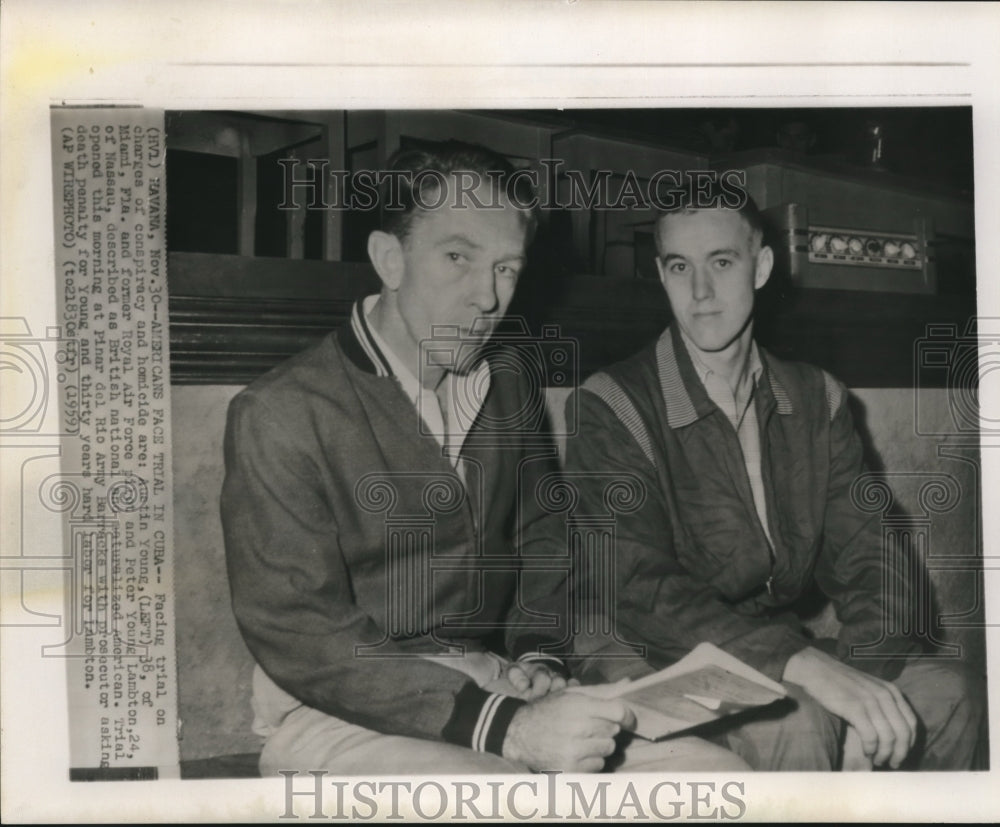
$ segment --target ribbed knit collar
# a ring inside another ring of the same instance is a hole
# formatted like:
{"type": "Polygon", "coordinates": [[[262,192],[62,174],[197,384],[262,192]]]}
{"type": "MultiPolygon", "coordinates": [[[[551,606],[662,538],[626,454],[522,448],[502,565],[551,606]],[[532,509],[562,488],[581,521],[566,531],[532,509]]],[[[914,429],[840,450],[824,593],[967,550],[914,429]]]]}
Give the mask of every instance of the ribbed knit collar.
{"type": "MultiPolygon", "coordinates": [[[[671,325],[660,337],[656,345],[656,356],[662,394],[666,408],[668,424],[673,429],[684,427],[711,413],[715,408],[699,379],[676,325],[671,325]]],[[[766,379],[778,413],[784,415],[792,414],[794,410],[791,400],[784,386],[768,361],[766,351],[761,347],[758,352],[763,368],[763,375],[766,379]]]]}
{"type": "Polygon", "coordinates": [[[390,364],[376,342],[363,312],[363,303],[360,299],[353,306],[349,323],[341,327],[338,335],[341,346],[344,352],[358,368],[365,372],[382,377],[393,376],[390,364]]]}

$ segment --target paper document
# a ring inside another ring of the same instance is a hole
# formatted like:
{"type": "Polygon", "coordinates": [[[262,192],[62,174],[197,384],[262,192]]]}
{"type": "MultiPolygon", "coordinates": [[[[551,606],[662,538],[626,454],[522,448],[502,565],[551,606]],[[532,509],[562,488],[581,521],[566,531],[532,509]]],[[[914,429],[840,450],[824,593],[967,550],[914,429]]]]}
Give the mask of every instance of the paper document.
{"type": "Polygon", "coordinates": [[[786,696],[784,687],[710,643],[702,643],[680,661],[656,673],[632,682],[583,687],[576,690],[598,697],[622,699],[633,711],[636,718],[635,732],[642,737],[653,740],[751,708],[767,705],[786,696]]]}

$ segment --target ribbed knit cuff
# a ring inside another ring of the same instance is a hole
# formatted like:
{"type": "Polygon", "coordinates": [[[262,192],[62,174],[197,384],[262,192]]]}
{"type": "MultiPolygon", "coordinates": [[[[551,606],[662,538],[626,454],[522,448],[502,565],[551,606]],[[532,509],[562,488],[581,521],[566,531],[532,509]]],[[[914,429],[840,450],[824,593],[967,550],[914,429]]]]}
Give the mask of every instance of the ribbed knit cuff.
{"type": "Polygon", "coordinates": [[[477,751],[501,755],[506,732],[514,715],[526,702],[506,695],[484,691],[471,682],[465,685],[457,695],[454,710],[442,733],[445,740],[460,746],[469,747],[477,751]]]}
{"type": "Polygon", "coordinates": [[[570,670],[559,656],[546,650],[554,648],[559,645],[560,641],[540,635],[527,635],[518,639],[514,645],[513,656],[518,662],[525,663],[531,662],[543,663],[552,671],[568,680],[571,676],[570,670]]]}

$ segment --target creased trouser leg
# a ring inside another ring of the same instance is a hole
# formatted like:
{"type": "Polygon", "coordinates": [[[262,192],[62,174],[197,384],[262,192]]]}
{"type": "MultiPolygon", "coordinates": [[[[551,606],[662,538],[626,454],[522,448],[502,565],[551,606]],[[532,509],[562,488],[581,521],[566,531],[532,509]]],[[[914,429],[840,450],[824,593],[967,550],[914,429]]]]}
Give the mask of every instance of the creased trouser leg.
{"type": "Polygon", "coordinates": [[[910,703],[921,724],[917,744],[905,767],[922,770],[955,770],[986,769],[985,731],[986,726],[984,681],[973,676],[958,662],[916,658],[909,661],[895,683],[910,703]]]}
{"type": "Polygon", "coordinates": [[[741,757],[756,771],[828,771],[836,768],[839,758],[839,748],[842,725],[839,718],[829,713],[796,684],[784,683],[790,698],[756,711],[745,713],[732,721],[723,720],[705,729],[705,733],[718,743],[724,744],[741,757]]]}

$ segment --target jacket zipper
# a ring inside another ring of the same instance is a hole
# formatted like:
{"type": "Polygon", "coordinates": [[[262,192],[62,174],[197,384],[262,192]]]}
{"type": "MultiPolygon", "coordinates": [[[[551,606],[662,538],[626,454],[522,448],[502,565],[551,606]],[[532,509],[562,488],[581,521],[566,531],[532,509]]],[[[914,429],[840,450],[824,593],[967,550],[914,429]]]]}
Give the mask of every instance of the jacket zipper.
{"type": "MultiPolygon", "coordinates": [[[[767,409],[764,416],[759,417],[758,425],[760,444],[761,465],[760,469],[762,486],[764,491],[764,510],[767,515],[769,502],[773,499],[769,496],[771,485],[771,480],[768,445],[766,435],[766,430],[771,409],[767,409]],[[763,420],[764,427],[760,427],[763,420]]],[[[770,597],[774,598],[774,590],[773,586],[776,566],[776,550],[772,538],[764,531],[768,546],[770,561],[770,571],[765,586],[770,597]]]]}
{"type": "Polygon", "coordinates": [[[764,529],[759,517],[756,513],[756,506],[753,511],[759,525],[768,547],[770,566],[769,574],[765,583],[766,589],[769,595],[773,598],[774,594],[773,586],[775,574],[776,560],[776,554],[772,542],[767,533],[764,529]]]}
{"type": "MultiPolygon", "coordinates": [[[[758,513],[753,498],[753,494],[742,446],[735,428],[729,426],[727,430],[737,449],[744,487],[744,502],[747,506],[746,498],[749,494],[749,511],[767,545],[769,560],[769,573],[764,585],[769,596],[774,597],[774,584],[776,561],[776,553],[772,542],[766,531],[758,513]]],[[[764,484],[764,450],[763,439],[761,436],[761,479],[764,484]]],[[[719,414],[725,418],[725,414],[719,409],[719,414]]],[[[767,505],[765,489],[765,510],[767,505]]],[[[749,404],[755,404],[752,398],[749,404]]]]}

